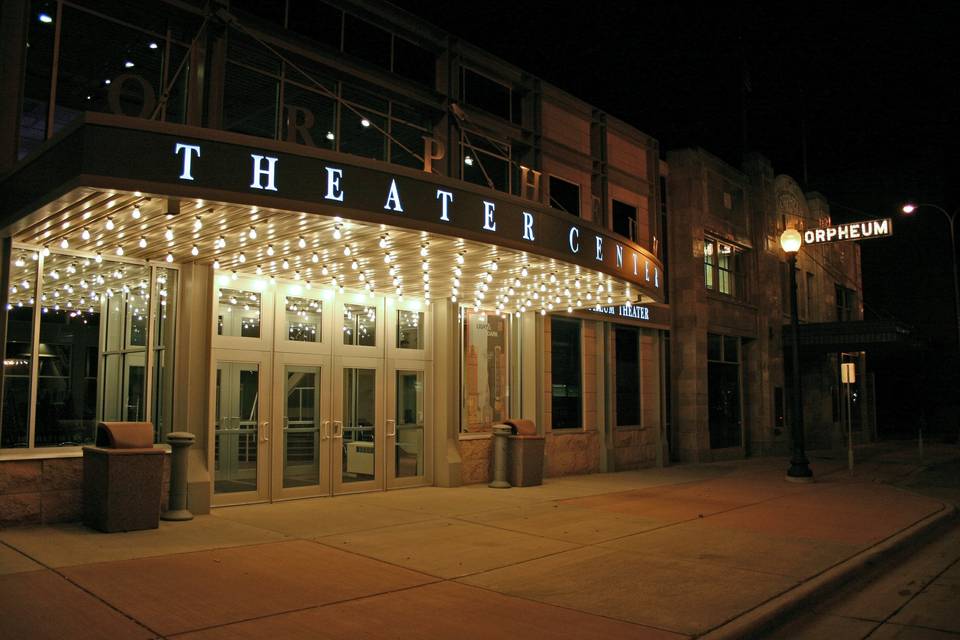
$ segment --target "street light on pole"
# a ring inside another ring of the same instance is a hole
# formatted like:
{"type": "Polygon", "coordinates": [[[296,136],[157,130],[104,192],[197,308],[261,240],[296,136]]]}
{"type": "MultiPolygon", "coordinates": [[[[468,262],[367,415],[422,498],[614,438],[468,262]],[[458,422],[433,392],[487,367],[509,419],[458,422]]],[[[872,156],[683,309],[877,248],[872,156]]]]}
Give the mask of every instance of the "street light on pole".
{"type": "Polygon", "coordinates": [[[938,205],[926,203],[907,203],[902,206],[903,213],[910,214],[922,207],[928,207],[933,208],[943,213],[949,223],[951,249],[953,269],[953,277],[955,312],[957,325],[958,347],[960,349],[960,285],[958,285],[958,278],[957,255],[955,235],[955,222],[958,210],[951,214],[946,210],[938,205]]]}
{"type": "Polygon", "coordinates": [[[796,258],[802,244],[802,235],[797,229],[785,229],[780,238],[781,246],[787,257],[789,266],[792,351],[792,397],[793,413],[791,424],[793,450],[786,478],[790,482],[813,482],[813,474],[805,453],[805,446],[800,374],[799,347],[798,291],[796,273],[796,258]]]}

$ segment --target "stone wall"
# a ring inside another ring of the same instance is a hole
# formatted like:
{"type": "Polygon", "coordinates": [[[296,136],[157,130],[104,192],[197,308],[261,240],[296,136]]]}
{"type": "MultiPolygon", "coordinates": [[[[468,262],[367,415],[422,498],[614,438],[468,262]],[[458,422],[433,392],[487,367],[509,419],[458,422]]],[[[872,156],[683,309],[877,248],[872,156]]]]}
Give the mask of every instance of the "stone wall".
{"type": "MultiPolygon", "coordinates": [[[[0,528],[15,526],[49,524],[82,520],[83,504],[82,488],[83,482],[83,457],[56,458],[0,461],[0,528]]],[[[166,508],[169,488],[169,455],[164,455],[164,478],[161,498],[162,508],[166,508]]]]}
{"type": "Polygon", "coordinates": [[[461,484],[487,483],[492,479],[492,436],[488,438],[462,439],[458,441],[461,463],[461,484]]]}

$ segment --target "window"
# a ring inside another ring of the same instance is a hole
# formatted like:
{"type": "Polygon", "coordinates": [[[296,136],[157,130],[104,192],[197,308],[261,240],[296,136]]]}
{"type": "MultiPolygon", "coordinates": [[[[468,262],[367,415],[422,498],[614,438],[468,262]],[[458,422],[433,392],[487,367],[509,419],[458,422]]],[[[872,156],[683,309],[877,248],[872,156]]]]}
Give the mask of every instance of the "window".
{"type": "Polygon", "coordinates": [[[836,316],[837,321],[850,321],[856,319],[856,313],[855,309],[856,303],[856,292],[836,282],[835,286],[836,308],[836,316]]]}
{"type": "Polygon", "coordinates": [[[479,108],[491,114],[520,125],[520,110],[514,99],[510,88],[468,68],[462,68],[461,85],[461,98],[465,104],[479,108]]]}
{"type": "Polygon", "coordinates": [[[461,309],[461,320],[463,329],[461,388],[461,432],[468,433],[490,432],[493,425],[507,419],[509,410],[508,351],[508,320],[495,315],[461,309]]]}
{"type": "Polygon", "coordinates": [[[463,131],[461,140],[462,160],[462,180],[509,193],[511,189],[510,153],[510,145],[489,139],[477,133],[463,131]]]}
{"type": "Polygon", "coordinates": [[[745,298],[745,275],[743,271],[743,251],[735,246],[713,238],[707,237],[704,241],[704,275],[706,289],[740,299],[745,298]]]}
{"type": "Polygon", "coordinates": [[[639,426],[641,422],[640,409],[641,404],[640,397],[640,332],[639,328],[616,325],[614,329],[615,351],[615,396],[616,426],[639,426]]]}
{"type": "Polygon", "coordinates": [[[376,307],[353,304],[344,304],[343,321],[343,344],[355,346],[376,346],[376,307]]]}
{"type": "Polygon", "coordinates": [[[582,375],[581,350],[581,320],[551,316],[551,408],[553,429],[569,429],[582,427],[582,375]]]}
{"type": "Polygon", "coordinates": [[[741,426],[740,367],[740,339],[736,337],[707,334],[708,384],[708,407],[710,446],[714,449],[740,446],[742,441],[741,426]]]}
{"type": "Polygon", "coordinates": [[[173,325],[176,308],[177,271],[128,262],[101,261],[53,252],[43,257],[27,249],[15,248],[11,269],[10,304],[4,366],[4,403],[0,428],[0,446],[6,448],[61,447],[88,444],[94,440],[96,423],[102,420],[153,421],[160,435],[169,428],[172,406],[173,325]],[[149,322],[152,291],[155,296],[155,322],[149,322]],[[153,371],[148,371],[149,357],[154,358],[153,371]],[[31,405],[31,393],[35,393],[36,403],[31,405]],[[31,424],[35,435],[30,441],[31,424]]]}
{"type": "Polygon", "coordinates": [[[397,310],[397,326],[396,345],[398,349],[425,349],[423,333],[424,317],[423,312],[403,310],[397,310]]]}
{"type": "Polygon", "coordinates": [[[612,203],[613,231],[632,240],[636,240],[638,215],[637,208],[633,206],[614,199],[612,203]]]}
{"type": "Polygon", "coordinates": [[[551,175],[549,178],[549,190],[550,206],[579,217],[580,213],[580,185],[551,175]]]}
{"type": "Polygon", "coordinates": [[[391,34],[350,14],[346,14],[344,24],[343,51],[385,69],[390,69],[391,63],[391,34]]]}

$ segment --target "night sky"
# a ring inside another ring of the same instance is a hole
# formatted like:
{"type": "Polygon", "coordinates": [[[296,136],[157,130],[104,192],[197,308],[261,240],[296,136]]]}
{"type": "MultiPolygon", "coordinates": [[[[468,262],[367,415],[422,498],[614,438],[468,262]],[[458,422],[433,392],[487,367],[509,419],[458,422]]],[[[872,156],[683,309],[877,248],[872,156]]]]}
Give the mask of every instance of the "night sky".
{"type": "Polygon", "coordinates": [[[866,319],[893,318],[911,326],[923,346],[898,352],[867,354],[877,377],[881,431],[909,433],[920,410],[956,436],[957,417],[945,417],[945,408],[958,403],[958,352],[948,225],[942,213],[926,208],[906,219],[898,210],[908,198],[938,204],[952,212],[960,208],[960,34],[960,3],[789,3],[591,2],[578,7],[568,3],[522,3],[493,0],[473,3],[397,2],[401,7],[606,111],[658,139],[663,150],[698,145],[738,167],[744,150],[741,122],[743,88],[747,83],[747,148],[770,157],[777,172],[791,175],[807,190],[818,190],[829,199],[835,221],[894,216],[894,238],[863,242],[866,319]]]}

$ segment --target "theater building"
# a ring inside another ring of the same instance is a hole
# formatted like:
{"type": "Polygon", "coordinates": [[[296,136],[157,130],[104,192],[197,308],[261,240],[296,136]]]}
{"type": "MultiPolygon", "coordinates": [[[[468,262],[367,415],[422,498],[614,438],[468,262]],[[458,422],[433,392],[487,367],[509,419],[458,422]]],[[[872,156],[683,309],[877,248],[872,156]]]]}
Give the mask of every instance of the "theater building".
{"type": "Polygon", "coordinates": [[[196,514],[224,505],[429,485],[450,486],[489,480],[492,426],[509,418],[531,419],[545,439],[544,473],[548,476],[639,468],[668,462],[667,343],[671,320],[663,253],[665,165],[655,140],[596,108],[406,13],[374,2],[231,2],[208,15],[189,2],[90,2],[13,0],[3,6],[0,178],[0,343],[5,344],[0,435],[0,525],[78,519],[83,445],[92,443],[98,421],[151,421],[159,444],[170,431],[191,431],[189,505],[196,514]]]}
{"type": "MultiPolygon", "coordinates": [[[[672,456],[679,461],[702,462],[756,455],[785,454],[791,450],[791,367],[784,354],[789,352],[790,294],[788,264],[778,238],[785,229],[823,229],[831,226],[831,211],[824,195],[803,191],[794,178],[776,174],[769,160],[757,154],[748,155],[742,168],[734,168],[701,148],[667,152],[670,174],[668,196],[670,207],[670,295],[674,320],[671,334],[672,456]]],[[[872,377],[866,369],[866,350],[900,339],[896,328],[884,323],[864,323],[859,245],[851,241],[804,246],[797,256],[798,315],[801,325],[800,355],[803,416],[808,449],[843,449],[847,439],[847,410],[839,364],[853,362],[858,374],[850,390],[850,421],[855,443],[876,439],[872,377]]]]}

